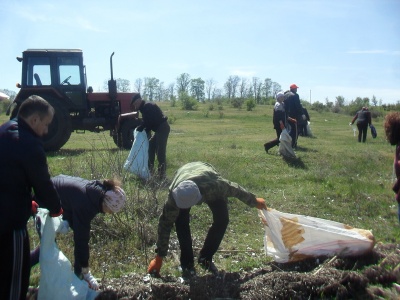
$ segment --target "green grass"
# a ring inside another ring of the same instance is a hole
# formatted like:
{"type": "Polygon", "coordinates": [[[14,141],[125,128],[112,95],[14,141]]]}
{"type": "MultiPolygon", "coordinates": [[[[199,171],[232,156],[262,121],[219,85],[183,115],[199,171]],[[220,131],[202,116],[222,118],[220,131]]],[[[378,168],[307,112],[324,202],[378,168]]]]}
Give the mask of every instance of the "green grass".
{"type": "MultiPolygon", "coordinates": [[[[184,111],[167,103],[159,103],[165,114],[173,120],[167,148],[167,177],[171,180],[176,169],[188,162],[200,160],[208,162],[215,166],[224,177],[241,185],[258,196],[266,199],[267,206],[284,212],[307,215],[342,222],[358,228],[372,230],[377,242],[387,243],[400,242],[400,227],[396,215],[397,207],[391,187],[393,180],[393,162],[394,148],[385,139],[381,119],[373,120],[379,136],[374,140],[368,132],[367,143],[358,143],[349,124],[353,116],[309,111],[314,138],[299,138],[296,160],[286,160],[277,154],[277,147],[266,154],[262,145],[276,136],[272,126],[272,106],[258,106],[252,111],[234,109],[225,105],[222,111],[208,111],[209,104],[200,104],[197,111],[184,111]]],[[[167,195],[166,188],[156,189],[144,186],[131,174],[121,169],[129,151],[117,149],[108,133],[73,133],[66,145],[60,151],[47,155],[52,175],[65,174],[92,179],[99,179],[116,175],[121,178],[128,195],[129,205],[119,214],[112,217],[99,216],[94,220],[91,244],[91,269],[97,277],[116,277],[128,272],[145,273],[149,260],[154,257],[153,247],[156,239],[157,219],[167,195]]],[[[231,199],[229,206],[230,214],[230,223],[219,251],[215,256],[216,265],[227,271],[251,270],[271,260],[263,254],[263,229],[256,210],[248,207],[236,199],[231,199]]],[[[201,247],[208,228],[213,220],[206,204],[192,209],[192,234],[196,251],[201,247]]],[[[73,257],[72,233],[58,238],[60,248],[72,262],[73,257]]],[[[178,260],[171,252],[163,264],[162,274],[177,275],[178,260]]],[[[171,234],[172,249],[178,249],[175,232],[171,234]]],[[[34,269],[31,282],[36,283],[38,269],[34,269]]],[[[38,244],[37,236],[32,233],[32,244],[38,244]]]]}

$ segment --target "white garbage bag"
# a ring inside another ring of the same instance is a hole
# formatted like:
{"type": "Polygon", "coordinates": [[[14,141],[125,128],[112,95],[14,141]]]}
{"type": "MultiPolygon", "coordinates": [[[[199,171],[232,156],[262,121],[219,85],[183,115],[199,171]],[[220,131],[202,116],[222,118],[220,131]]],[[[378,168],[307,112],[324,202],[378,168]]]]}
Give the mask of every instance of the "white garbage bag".
{"type": "Polygon", "coordinates": [[[372,250],[375,244],[375,240],[370,230],[358,229],[342,223],[308,216],[285,213],[270,208],[258,212],[264,225],[265,232],[264,237],[264,249],[267,255],[272,257],[276,261],[282,263],[297,261],[310,257],[327,256],[333,256],[337,255],[341,257],[362,255],[372,250]]]}
{"type": "Polygon", "coordinates": [[[313,137],[313,135],[310,125],[310,121],[307,121],[307,127],[306,125],[307,134],[309,137],[313,137]]]}
{"type": "Polygon", "coordinates": [[[149,155],[148,157],[149,142],[145,131],[138,132],[135,128],[134,133],[134,141],[128,157],[125,162],[123,168],[128,171],[138,176],[143,179],[147,180],[151,177],[150,171],[148,165],[148,161],[149,155]]]}
{"type": "Polygon", "coordinates": [[[296,158],[296,156],[292,148],[292,139],[287,130],[288,129],[283,129],[279,139],[280,143],[279,144],[279,153],[284,156],[290,158],[296,158]]]}
{"type": "Polygon", "coordinates": [[[40,273],[41,271],[38,295],[38,300],[59,299],[67,300],[72,299],[93,300],[98,294],[96,291],[89,289],[87,282],[78,278],[73,271],[71,264],[67,257],[60,251],[55,241],[56,231],[60,225],[62,220],[61,217],[53,218],[48,215],[48,210],[39,208],[37,216],[39,216],[41,220],[41,239],[39,263],[40,263],[40,273]]]}

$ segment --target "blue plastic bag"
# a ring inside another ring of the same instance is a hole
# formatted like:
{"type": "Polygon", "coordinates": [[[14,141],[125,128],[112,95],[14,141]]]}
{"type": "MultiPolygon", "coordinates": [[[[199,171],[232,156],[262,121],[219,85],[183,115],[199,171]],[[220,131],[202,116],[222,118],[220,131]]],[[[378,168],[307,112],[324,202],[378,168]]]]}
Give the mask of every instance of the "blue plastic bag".
{"type": "Polygon", "coordinates": [[[123,168],[128,171],[138,176],[143,179],[148,180],[151,176],[148,165],[148,161],[149,157],[148,155],[149,143],[146,132],[144,131],[139,132],[135,128],[134,133],[134,141],[128,157],[125,162],[123,168]]]}

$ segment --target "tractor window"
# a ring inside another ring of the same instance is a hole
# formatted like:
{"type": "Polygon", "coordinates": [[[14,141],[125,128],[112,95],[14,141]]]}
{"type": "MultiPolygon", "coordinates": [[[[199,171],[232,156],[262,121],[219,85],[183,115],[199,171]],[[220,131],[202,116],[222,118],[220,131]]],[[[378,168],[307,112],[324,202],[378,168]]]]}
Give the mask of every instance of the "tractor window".
{"type": "Polygon", "coordinates": [[[75,57],[60,57],[58,58],[59,80],[59,84],[62,85],[80,85],[81,83],[80,71],[79,58],[75,57]]]}
{"type": "Polygon", "coordinates": [[[26,81],[28,86],[32,86],[51,85],[50,59],[47,57],[31,57],[28,59],[27,70],[27,76],[26,81]]]}

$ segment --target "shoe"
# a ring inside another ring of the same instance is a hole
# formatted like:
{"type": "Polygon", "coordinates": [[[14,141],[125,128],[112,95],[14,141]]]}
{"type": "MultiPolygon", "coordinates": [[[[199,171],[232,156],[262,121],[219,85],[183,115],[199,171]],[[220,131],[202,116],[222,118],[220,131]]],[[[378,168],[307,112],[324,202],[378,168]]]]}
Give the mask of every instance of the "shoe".
{"type": "Polygon", "coordinates": [[[182,277],[185,281],[186,280],[192,279],[191,278],[196,276],[196,271],[194,267],[190,267],[186,268],[182,268],[182,277]]]}
{"type": "Polygon", "coordinates": [[[218,273],[218,270],[214,263],[211,261],[210,261],[205,258],[199,258],[198,261],[199,264],[203,269],[208,271],[215,275],[219,274],[218,273]]]}
{"type": "Polygon", "coordinates": [[[264,148],[266,152],[267,154],[268,152],[271,147],[269,144],[270,143],[266,143],[264,144],[264,148]]]}

